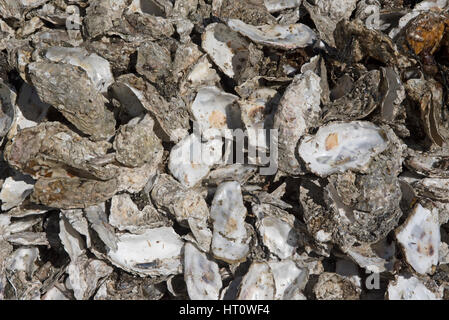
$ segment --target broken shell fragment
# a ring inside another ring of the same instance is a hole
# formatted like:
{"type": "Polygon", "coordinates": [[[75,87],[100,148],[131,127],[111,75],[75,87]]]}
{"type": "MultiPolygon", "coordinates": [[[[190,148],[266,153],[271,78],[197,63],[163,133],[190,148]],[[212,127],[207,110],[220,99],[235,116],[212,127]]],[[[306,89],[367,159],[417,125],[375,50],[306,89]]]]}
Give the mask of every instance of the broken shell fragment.
{"type": "Polygon", "coordinates": [[[388,141],[381,128],[369,122],[354,121],[346,123],[334,123],[321,127],[318,131],[315,136],[306,136],[302,141],[298,149],[298,153],[310,170],[317,175],[324,177],[337,172],[343,172],[349,169],[355,170],[363,172],[373,157],[387,149],[388,145],[388,141]]]}
{"type": "Polygon", "coordinates": [[[396,230],[396,237],[404,250],[407,261],[418,273],[423,274],[430,273],[433,266],[438,264],[438,255],[440,244],[440,228],[437,209],[427,209],[418,203],[415,207],[414,210],[403,225],[396,230]]]}
{"type": "Polygon", "coordinates": [[[115,158],[122,164],[129,167],[140,167],[146,163],[150,163],[154,166],[158,165],[162,158],[163,147],[158,137],[154,134],[153,130],[154,122],[150,116],[146,115],[143,119],[135,118],[121,127],[115,138],[113,145],[116,152],[115,158]]]}
{"type": "Polygon", "coordinates": [[[184,249],[184,276],[186,283],[188,292],[190,299],[197,300],[218,300],[219,296],[219,292],[222,287],[222,282],[218,267],[216,263],[208,258],[205,253],[203,253],[192,244],[187,242],[184,249]]]}
{"type": "Polygon", "coordinates": [[[406,277],[400,274],[395,281],[391,281],[388,287],[388,296],[389,300],[441,300],[441,294],[438,292],[434,292],[428,288],[424,283],[417,278],[412,276],[410,277],[406,277]]]}
{"type": "Polygon", "coordinates": [[[216,65],[228,76],[233,79],[240,71],[241,72],[248,57],[249,53],[248,49],[249,43],[236,32],[228,28],[226,25],[217,23],[208,25],[203,35],[202,44],[203,49],[207,52],[216,65]]]}
{"type": "Polygon", "coordinates": [[[272,272],[268,264],[264,262],[254,262],[249,269],[247,273],[243,278],[239,289],[238,300],[273,300],[275,293],[275,284],[272,272]]]}
{"type": "Polygon", "coordinates": [[[240,20],[234,19],[229,19],[227,23],[231,29],[240,33],[255,42],[264,45],[285,49],[290,49],[303,48],[313,44],[316,40],[316,36],[313,30],[306,25],[302,24],[284,25],[269,25],[255,26],[249,25],[240,20]]]}

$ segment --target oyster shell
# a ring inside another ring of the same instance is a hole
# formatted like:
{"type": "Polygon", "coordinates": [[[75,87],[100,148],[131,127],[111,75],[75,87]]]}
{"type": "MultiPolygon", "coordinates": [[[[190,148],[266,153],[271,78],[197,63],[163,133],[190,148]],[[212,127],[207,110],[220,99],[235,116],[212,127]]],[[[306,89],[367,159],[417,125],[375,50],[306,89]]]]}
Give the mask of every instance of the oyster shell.
{"type": "Polygon", "coordinates": [[[219,162],[222,157],[222,141],[218,139],[214,139],[206,143],[201,143],[199,138],[195,134],[191,134],[176,145],[171,151],[168,167],[173,176],[182,184],[187,187],[192,187],[204,178],[209,173],[211,166],[219,162]]]}
{"type": "Polygon", "coordinates": [[[219,185],[216,191],[212,202],[211,211],[211,217],[213,222],[212,253],[218,259],[232,263],[244,261],[249,252],[249,237],[244,223],[247,211],[243,203],[241,192],[241,187],[239,183],[234,181],[226,182],[219,185]]]}
{"type": "Polygon", "coordinates": [[[112,136],[115,130],[115,121],[112,113],[106,107],[102,96],[94,87],[86,72],[84,70],[68,64],[60,64],[41,62],[35,62],[28,65],[28,70],[33,84],[36,88],[39,95],[42,101],[51,105],[58,109],[64,116],[81,131],[89,135],[96,140],[106,139],[112,136]]]}
{"type": "Polygon", "coordinates": [[[133,119],[125,125],[121,126],[114,140],[113,146],[116,151],[115,157],[117,161],[126,166],[131,167],[141,167],[146,163],[150,163],[154,166],[158,165],[162,159],[163,148],[161,142],[158,137],[154,134],[153,130],[154,122],[150,116],[146,115],[145,117],[133,119]]]}
{"type": "Polygon", "coordinates": [[[300,165],[297,158],[296,151],[298,141],[307,131],[311,127],[315,126],[318,122],[321,113],[320,102],[321,89],[320,84],[320,77],[316,75],[313,71],[309,70],[302,74],[295,77],[282,98],[279,105],[278,110],[275,115],[273,128],[279,130],[278,144],[279,152],[278,166],[280,170],[292,174],[301,174],[300,165]],[[298,107],[299,101],[305,101],[306,103],[298,107]]]}
{"type": "Polygon", "coordinates": [[[314,31],[304,24],[282,25],[270,25],[254,26],[247,24],[240,20],[236,19],[229,19],[227,22],[228,26],[233,30],[238,32],[259,44],[285,49],[290,49],[303,48],[313,44],[317,39],[314,31]]]}
{"type": "Polygon", "coordinates": [[[203,48],[214,62],[228,77],[233,78],[242,71],[248,58],[249,53],[248,49],[249,43],[236,32],[232,30],[224,24],[215,23],[208,25],[202,37],[202,46],[203,48]]]}
{"type": "Polygon", "coordinates": [[[181,261],[181,253],[184,243],[172,228],[168,227],[161,227],[163,228],[148,229],[144,232],[138,235],[126,234],[118,235],[117,250],[108,252],[108,257],[113,264],[129,272],[143,276],[166,276],[181,273],[182,266],[181,261]]]}
{"type": "Polygon", "coordinates": [[[264,262],[253,262],[247,273],[243,278],[239,289],[239,293],[237,298],[240,300],[273,300],[275,293],[275,284],[273,275],[270,268],[268,264],[264,262]]]}
{"type": "Polygon", "coordinates": [[[184,277],[186,282],[188,294],[191,299],[198,300],[218,300],[219,296],[219,292],[222,287],[222,282],[218,266],[215,262],[207,258],[207,256],[199,250],[192,243],[186,242],[184,250],[184,277]]]}
{"type": "Polygon", "coordinates": [[[404,250],[407,261],[418,273],[423,274],[430,273],[432,270],[432,266],[438,264],[438,255],[440,244],[440,228],[437,209],[432,208],[428,209],[420,204],[418,203],[411,214],[403,225],[396,230],[396,237],[404,250]]]}
{"type": "Polygon", "coordinates": [[[305,136],[298,147],[298,153],[310,170],[317,175],[324,177],[337,172],[343,172],[349,169],[364,172],[372,158],[387,149],[388,145],[388,141],[382,129],[369,122],[354,121],[347,123],[332,123],[320,128],[315,136],[305,136]]]}
{"type": "Polygon", "coordinates": [[[390,282],[388,289],[388,296],[389,300],[440,300],[442,295],[437,292],[433,292],[433,290],[429,290],[425,284],[416,277],[406,277],[400,274],[395,281],[390,282]]]}
{"type": "Polygon", "coordinates": [[[95,86],[98,91],[102,93],[106,93],[108,88],[114,81],[109,62],[103,58],[94,53],[90,55],[87,50],[83,48],[50,47],[46,50],[45,57],[53,62],[69,64],[83,68],[87,73],[88,76],[95,86]]]}

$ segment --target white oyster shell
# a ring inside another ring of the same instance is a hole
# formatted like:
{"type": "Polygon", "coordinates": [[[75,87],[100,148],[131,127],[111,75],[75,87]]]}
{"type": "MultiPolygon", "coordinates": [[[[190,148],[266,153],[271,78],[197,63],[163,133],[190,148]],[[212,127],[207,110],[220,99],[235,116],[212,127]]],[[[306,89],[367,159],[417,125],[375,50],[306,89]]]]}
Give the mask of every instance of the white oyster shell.
{"type": "Polygon", "coordinates": [[[265,6],[270,13],[281,11],[285,9],[295,8],[300,6],[302,1],[303,0],[264,0],[264,2],[265,6]]]}
{"type": "Polygon", "coordinates": [[[281,261],[272,261],[268,262],[272,272],[274,280],[275,286],[275,293],[274,300],[305,300],[305,297],[302,292],[306,285],[308,280],[308,270],[304,268],[300,268],[291,260],[285,260],[281,261]]]}
{"type": "Polygon", "coordinates": [[[244,223],[247,212],[246,208],[243,204],[243,201],[240,184],[237,182],[233,181],[220,184],[216,191],[212,202],[211,211],[211,216],[213,223],[212,252],[216,258],[229,262],[237,262],[245,260],[249,250],[247,231],[244,223]]]}
{"type": "Polygon", "coordinates": [[[236,32],[230,29],[226,25],[219,23],[214,23],[209,25],[208,25],[202,37],[202,47],[209,55],[215,64],[228,76],[232,79],[242,69],[248,57],[249,53],[248,49],[249,43],[236,32]]]}
{"type": "Polygon", "coordinates": [[[397,239],[404,249],[405,254],[407,261],[418,273],[423,274],[431,272],[432,266],[438,264],[438,255],[440,243],[440,227],[438,219],[438,209],[433,209],[431,210],[423,207],[422,205],[418,203],[405,223],[397,229],[396,234],[397,239]]]}
{"type": "Polygon", "coordinates": [[[298,151],[299,155],[304,161],[309,169],[314,173],[322,177],[324,177],[337,172],[341,173],[349,169],[362,172],[365,170],[372,158],[387,149],[388,143],[382,129],[369,122],[359,121],[344,123],[334,123],[321,127],[318,131],[315,136],[306,136],[299,146],[298,151]]]}
{"type": "Polygon", "coordinates": [[[391,281],[388,287],[388,294],[389,300],[441,300],[441,297],[437,294],[428,289],[418,278],[414,277],[406,278],[402,276],[398,276],[397,281],[391,281]]]}
{"type": "Polygon", "coordinates": [[[117,251],[108,251],[108,256],[110,260],[114,265],[130,272],[145,276],[165,276],[181,273],[181,251],[184,243],[172,228],[168,227],[160,227],[162,228],[149,229],[139,235],[123,234],[118,236],[117,251]]]}
{"type": "Polygon", "coordinates": [[[236,31],[249,38],[253,41],[264,45],[277,47],[287,49],[303,48],[313,44],[316,39],[314,31],[304,24],[280,25],[271,25],[255,26],[249,25],[238,19],[230,19],[227,24],[232,30],[236,31]]]}
{"type": "Polygon", "coordinates": [[[191,243],[187,242],[184,249],[184,277],[187,287],[187,289],[190,299],[195,300],[218,300],[220,290],[222,287],[222,282],[217,263],[207,258],[206,254],[197,249],[196,246],[191,243]]]}
{"type": "Polygon", "coordinates": [[[219,139],[214,139],[205,143],[201,143],[200,139],[196,134],[191,134],[178,143],[171,151],[168,166],[171,173],[180,183],[187,187],[192,187],[204,178],[209,173],[211,166],[221,160],[223,142],[219,139]]]}
{"type": "Polygon", "coordinates": [[[247,273],[243,278],[240,287],[238,296],[238,300],[273,300],[275,295],[275,284],[273,275],[270,268],[268,264],[264,262],[253,262],[247,273]]]}
{"type": "Polygon", "coordinates": [[[292,225],[276,217],[272,217],[268,216],[270,217],[265,217],[258,223],[258,227],[263,243],[270,251],[281,259],[285,259],[292,256],[294,253],[298,244],[298,240],[297,235],[292,225]]]}
{"type": "Polygon", "coordinates": [[[231,114],[235,112],[233,106],[234,102],[239,98],[234,95],[226,93],[218,88],[216,87],[205,87],[200,89],[191,107],[194,118],[197,122],[201,133],[207,134],[206,130],[213,129],[222,129],[233,128],[234,116],[231,114]]]}
{"type": "Polygon", "coordinates": [[[50,47],[45,54],[46,58],[54,62],[61,62],[81,67],[85,70],[98,91],[103,93],[107,92],[108,87],[114,82],[114,78],[112,74],[110,65],[108,61],[94,53],[90,54],[83,48],[54,47],[50,47]]]}

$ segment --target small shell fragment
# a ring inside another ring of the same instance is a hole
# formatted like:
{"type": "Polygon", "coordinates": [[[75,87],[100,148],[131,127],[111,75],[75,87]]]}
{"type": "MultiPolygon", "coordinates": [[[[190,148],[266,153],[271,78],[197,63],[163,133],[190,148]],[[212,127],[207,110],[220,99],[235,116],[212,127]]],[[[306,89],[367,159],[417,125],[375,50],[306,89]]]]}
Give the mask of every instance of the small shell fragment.
{"type": "Polygon", "coordinates": [[[418,203],[407,220],[396,232],[396,237],[403,248],[408,262],[418,273],[423,274],[431,272],[432,266],[438,264],[438,255],[440,244],[440,228],[437,209],[427,209],[418,203]]]}
{"type": "Polygon", "coordinates": [[[426,287],[418,278],[412,276],[407,278],[401,275],[399,275],[395,281],[390,282],[388,289],[388,296],[389,300],[441,300],[441,296],[437,293],[433,292],[426,287]]]}

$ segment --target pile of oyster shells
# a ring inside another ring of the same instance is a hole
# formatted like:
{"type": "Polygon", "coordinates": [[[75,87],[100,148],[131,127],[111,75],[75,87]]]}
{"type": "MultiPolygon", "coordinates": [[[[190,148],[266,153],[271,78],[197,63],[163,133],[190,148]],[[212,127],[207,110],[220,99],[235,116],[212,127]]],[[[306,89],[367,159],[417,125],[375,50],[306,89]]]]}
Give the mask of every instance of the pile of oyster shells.
{"type": "Polygon", "coordinates": [[[0,209],[0,299],[224,299],[299,299],[445,299],[449,294],[449,0],[363,0],[0,0],[0,209]],[[196,134],[195,126],[202,131],[256,129],[264,133],[262,140],[250,135],[245,138],[244,162],[223,162],[221,152],[232,137],[196,134]],[[277,170],[266,175],[267,163],[252,155],[251,148],[270,155],[277,170]],[[193,149],[201,151],[202,159],[193,159],[193,149]],[[277,133],[274,143],[268,143],[271,132],[277,133]]]}

